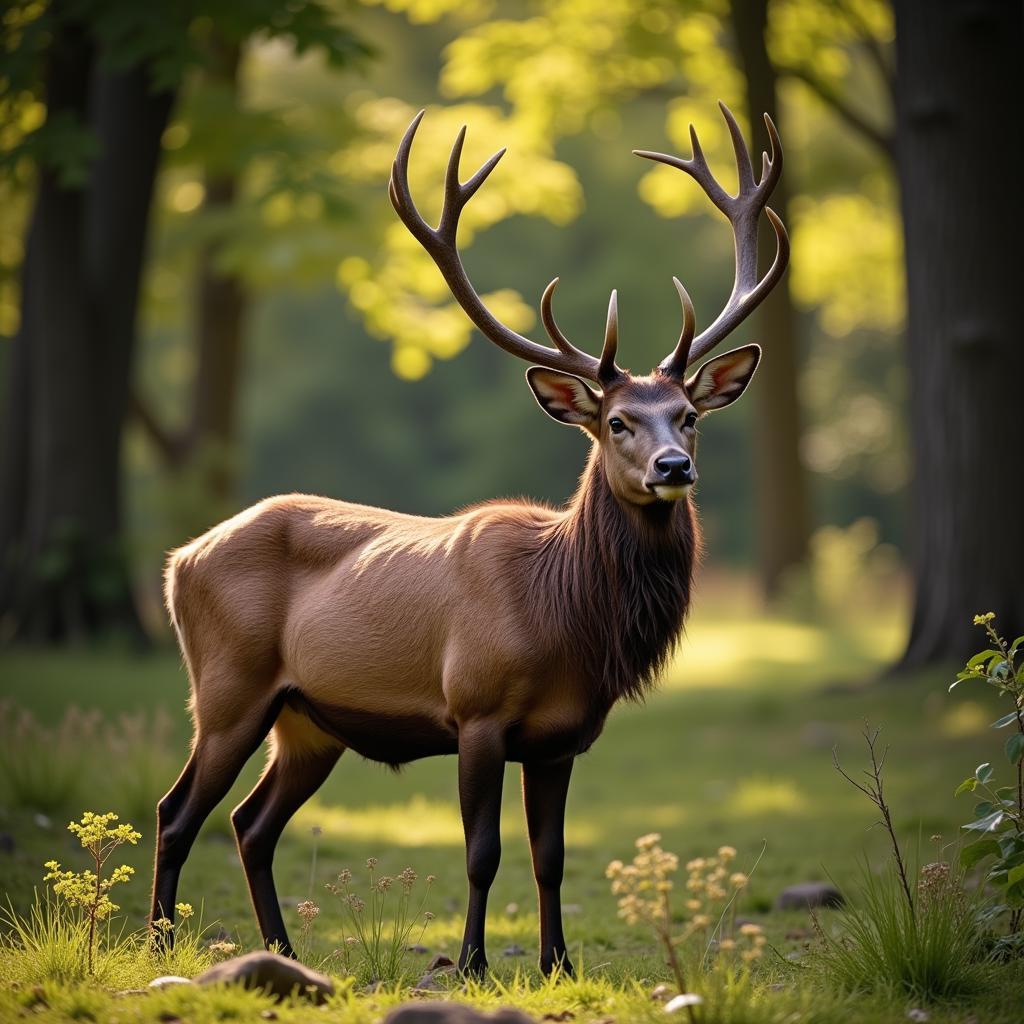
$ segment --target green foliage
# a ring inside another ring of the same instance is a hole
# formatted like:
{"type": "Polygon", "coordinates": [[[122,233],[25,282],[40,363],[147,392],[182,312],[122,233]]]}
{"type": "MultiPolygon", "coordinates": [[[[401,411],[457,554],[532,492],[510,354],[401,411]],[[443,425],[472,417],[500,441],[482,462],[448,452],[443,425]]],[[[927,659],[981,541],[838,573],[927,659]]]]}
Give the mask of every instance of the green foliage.
{"type": "MultiPolygon", "coordinates": [[[[367,861],[368,878],[367,899],[363,899],[354,889],[352,871],[346,868],[339,873],[336,881],[325,886],[336,899],[341,911],[346,935],[337,956],[345,973],[365,981],[399,985],[407,980],[409,969],[409,947],[415,931],[417,944],[421,941],[427,926],[436,915],[423,909],[435,876],[427,875],[417,908],[413,909],[413,892],[417,879],[417,873],[408,866],[394,877],[375,872],[379,861],[370,857],[367,861]]],[[[311,921],[319,911],[307,900],[306,916],[311,921]]],[[[303,904],[298,911],[303,916],[303,904]]]]}
{"type": "Polygon", "coordinates": [[[963,888],[963,878],[954,866],[941,861],[922,866],[913,900],[908,902],[895,864],[878,876],[863,864],[859,883],[851,891],[849,904],[839,912],[837,938],[818,926],[820,947],[815,956],[815,965],[830,984],[849,992],[884,992],[925,1001],[959,999],[977,994],[984,984],[985,945],[978,923],[979,902],[963,888]]]}
{"type": "Polygon", "coordinates": [[[974,806],[974,820],[962,826],[965,832],[981,835],[961,851],[961,862],[965,869],[992,858],[984,880],[1000,891],[999,903],[988,909],[989,921],[1008,913],[1008,936],[1015,937],[1024,922],[1024,635],[1008,643],[994,627],[995,614],[991,612],[974,616],[974,623],[984,629],[991,646],[970,658],[949,690],[964,682],[983,682],[1011,704],[1012,710],[992,723],[993,730],[1013,729],[1004,744],[1005,757],[1016,776],[1016,785],[998,786],[992,763],[982,763],[956,788],[955,795],[981,792],[984,798],[974,806]]]}

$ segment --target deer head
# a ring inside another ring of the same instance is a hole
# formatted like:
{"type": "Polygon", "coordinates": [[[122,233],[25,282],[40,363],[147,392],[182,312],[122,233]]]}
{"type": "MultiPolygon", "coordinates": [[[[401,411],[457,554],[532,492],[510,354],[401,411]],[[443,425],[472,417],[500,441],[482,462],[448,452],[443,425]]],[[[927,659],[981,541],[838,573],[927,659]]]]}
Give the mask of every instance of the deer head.
{"type": "Polygon", "coordinates": [[[399,217],[436,263],[452,293],[482,334],[507,352],[536,364],[527,371],[527,379],[539,404],[553,419],[583,428],[600,444],[602,466],[612,493],[622,502],[640,506],[684,499],[696,481],[696,424],[702,415],[733,403],[746,389],[761,357],[758,345],[746,345],[705,362],[689,377],[686,371],[732,332],[763,300],[779,280],[788,262],[789,242],[780,218],[766,205],[782,170],[782,148],[773,122],[765,115],[772,153],[763,153],[761,175],[755,179],[750,155],[734,116],[720,103],[731,136],[737,164],[738,193],[731,197],[712,175],[691,125],[691,159],[644,151],[633,151],[639,156],[676,167],[693,177],[732,226],[735,246],[735,278],[731,295],[719,316],[695,338],[695,308],[681,282],[673,278],[682,306],[683,326],[675,349],[648,376],[635,376],[617,366],[618,321],[616,292],[611,293],[602,355],[597,359],[572,345],[558,327],[550,307],[558,277],[547,286],[541,301],[542,322],[554,348],[536,343],[498,322],[484,305],[465,272],[455,241],[460,213],[506,152],[498,151],[465,184],[459,181],[459,166],[466,128],[461,129],[453,145],[446,172],[443,208],[438,226],[433,229],[415,209],[408,183],[408,163],[413,140],[424,111],[414,118],[399,146],[389,185],[389,197],[399,217]],[[775,231],[777,246],[774,262],[762,279],[757,274],[757,231],[762,209],[775,231]]]}

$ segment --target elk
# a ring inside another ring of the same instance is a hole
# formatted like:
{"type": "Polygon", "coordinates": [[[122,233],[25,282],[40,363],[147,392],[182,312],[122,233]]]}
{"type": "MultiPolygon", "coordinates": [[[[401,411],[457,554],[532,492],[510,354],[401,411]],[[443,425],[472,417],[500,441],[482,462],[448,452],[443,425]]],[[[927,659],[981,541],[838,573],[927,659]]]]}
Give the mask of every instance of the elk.
{"type": "Polygon", "coordinates": [[[483,304],[464,270],[456,244],[459,215],[505,153],[496,153],[464,184],[458,175],[466,127],[456,137],[447,167],[441,220],[435,229],[418,214],[406,175],[421,111],[400,141],[388,187],[396,213],[438,266],[454,296],[485,338],[532,365],[525,374],[538,404],[555,420],[582,428],[594,442],[575,495],[562,510],[520,501],[494,500],[444,518],[423,518],[314,496],[288,495],[263,500],[170,554],[166,571],[166,602],[189,675],[194,734],[190,758],[159,806],[152,917],[172,919],[179,873],[203,821],[227,793],[245,763],[269,735],[270,758],[255,788],[231,814],[238,848],[262,937],[288,954],[291,950],[272,875],[273,849],[292,814],[317,791],[345,750],[394,766],[432,755],[456,754],[469,886],[468,907],[459,968],[475,974],[486,970],[484,911],[500,857],[499,818],[505,762],[518,762],[540,909],[540,969],[571,971],[561,919],[565,801],[575,758],[592,747],[616,701],[643,698],[675,646],[687,613],[700,535],[689,495],[696,481],[696,424],[701,416],[735,402],[747,387],[760,359],[759,346],[749,344],[712,359],[688,376],[686,371],[739,325],[779,281],[789,257],[786,230],[767,202],[783,167],[776,127],[765,115],[771,147],[756,178],[739,126],[722,104],[735,153],[739,191],[732,197],[712,175],[693,129],[691,159],[638,150],[637,155],[678,168],[693,178],[733,226],[735,285],[721,314],[697,337],[691,298],[675,277],[684,322],[676,347],[649,376],[634,376],[616,364],[618,325],[616,293],[612,292],[601,356],[593,357],[568,342],[552,315],[553,280],[541,298],[542,321],[554,347],[540,345],[499,323],[483,304]],[[759,278],[756,235],[762,210],[775,231],[777,251],[770,269],[759,278]]]}

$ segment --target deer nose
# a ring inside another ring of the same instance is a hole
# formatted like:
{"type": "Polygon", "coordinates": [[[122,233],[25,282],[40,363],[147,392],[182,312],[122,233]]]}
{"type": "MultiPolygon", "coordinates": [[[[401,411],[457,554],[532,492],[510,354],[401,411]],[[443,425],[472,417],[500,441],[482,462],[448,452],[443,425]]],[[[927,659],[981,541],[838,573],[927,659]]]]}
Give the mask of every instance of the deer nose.
{"type": "Polygon", "coordinates": [[[685,453],[676,453],[660,456],[654,460],[654,467],[666,483],[692,483],[694,479],[693,467],[691,458],[685,453]]]}

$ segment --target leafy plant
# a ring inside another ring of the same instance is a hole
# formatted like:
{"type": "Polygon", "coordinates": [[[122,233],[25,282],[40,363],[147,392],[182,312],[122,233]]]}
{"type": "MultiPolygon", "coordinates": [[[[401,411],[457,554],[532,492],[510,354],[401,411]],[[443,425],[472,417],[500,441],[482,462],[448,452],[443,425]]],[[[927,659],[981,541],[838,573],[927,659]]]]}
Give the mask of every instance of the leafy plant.
{"type": "MultiPolygon", "coordinates": [[[[364,900],[352,887],[353,873],[347,868],[339,873],[336,883],[328,883],[325,888],[338,899],[347,931],[351,928],[352,935],[347,935],[339,952],[346,973],[363,973],[372,981],[391,983],[401,981],[405,974],[405,962],[413,930],[420,924],[418,943],[434,914],[423,909],[435,876],[428,874],[418,907],[412,911],[413,892],[418,874],[409,866],[395,877],[374,874],[379,860],[371,856],[366,862],[369,875],[368,900],[364,900]],[[361,963],[352,971],[351,951],[357,948],[361,956],[361,963]],[[386,929],[386,913],[394,906],[390,929],[386,929]]],[[[320,911],[310,901],[305,901],[309,904],[304,917],[304,925],[310,924],[320,911]]]]}
{"type": "MultiPolygon", "coordinates": [[[[615,859],[607,866],[606,875],[611,881],[612,893],[618,897],[619,916],[632,925],[646,923],[661,944],[680,993],[668,1005],[672,1010],[686,1008],[691,1021],[696,1023],[703,998],[688,987],[682,950],[693,939],[700,939],[702,948],[707,949],[709,937],[720,928],[727,913],[734,911],[736,898],[748,882],[748,875],[731,870],[730,864],[736,855],[735,847],[721,846],[715,856],[691,859],[686,866],[688,873],[681,930],[677,931],[678,912],[672,908],[671,896],[676,885],[672,877],[678,869],[678,857],[660,847],[661,835],[652,833],[636,839],[637,853],[629,865],[615,859]]],[[[734,969],[736,956],[744,966],[759,958],[767,941],[759,924],[749,923],[741,925],[736,938],[731,934],[720,939],[718,947],[723,958],[734,969]]]]}
{"type": "Polygon", "coordinates": [[[70,906],[78,908],[87,926],[87,951],[88,973],[93,974],[97,924],[120,908],[110,898],[109,894],[115,885],[129,881],[135,870],[126,864],[115,868],[107,878],[102,877],[103,867],[116,849],[125,844],[135,845],[142,836],[128,824],[115,825],[119,816],[112,812],[100,815],[87,810],[79,822],[70,822],[67,829],[77,836],[92,858],[94,869],[77,872],[63,870],[56,860],[45,863],[48,873],[43,880],[52,882],[55,895],[70,906]]]}
{"type": "Polygon", "coordinates": [[[1018,637],[1009,645],[994,627],[995,614],[990,612],[974,616],[974,624],[984,628],[991,646],[973,656],[959,673],[950,690],[965,681],[984,681],[1012,704],[1012,710],[992,723],[992,729],[1012,729],[1004,745],[1005,755],[1016,775],[1016,785],[996,786],[992,763],[983,763],[956,788],[956,795],[981,790],[984,797],[974,808],[975,820],[961,827],[968,832],[982,835],[960,851],[961,865],[966,869],[992,858],[985,881],[1001,890],[1001,901],[986,911],[986,917],[991,920],[1005,913],[1009,914],[1009,935],[1016,936],[1024,922],[1024,636],[1018,637]]]}

